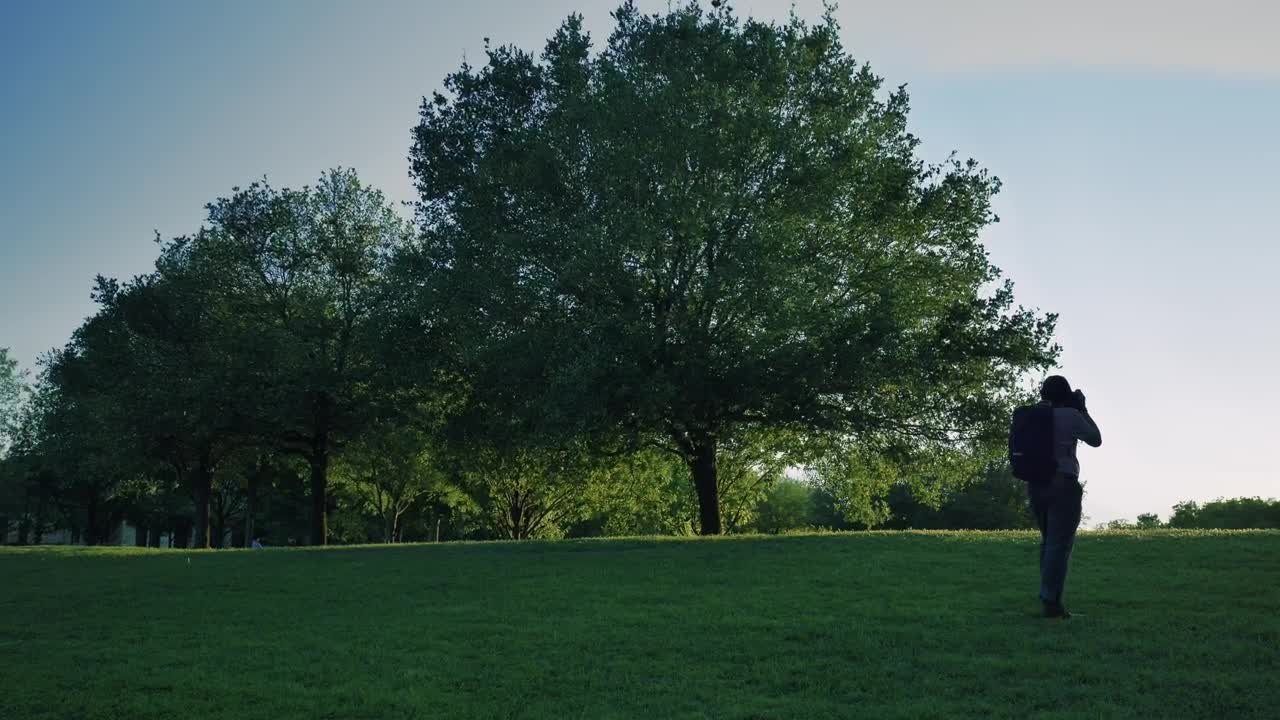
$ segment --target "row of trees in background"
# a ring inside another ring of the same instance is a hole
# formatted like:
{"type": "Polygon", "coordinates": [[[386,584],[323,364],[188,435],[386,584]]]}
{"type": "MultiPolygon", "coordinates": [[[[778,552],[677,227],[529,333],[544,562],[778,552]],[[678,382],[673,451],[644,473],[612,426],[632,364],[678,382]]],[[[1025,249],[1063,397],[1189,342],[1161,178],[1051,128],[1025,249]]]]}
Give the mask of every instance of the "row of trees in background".
{"type": "Polygon", "coordinates": [[[95,543],[122,519],[207,548],[229,535],[310,542],[617,533],[719,532],[792,527],[807,506],[815,524],[863,526],[941,522],[922,507],[902,511],[904,494],[935,507],[967,485],[999,483],[987,470],[1003,441],[1009,408],[1023,397],[1023,378],[1055,363],[1054,319],[1019,307],[979,241],[1000,183],[972,161],[926,164],[908,127],[906,91],[883,92],[880,79],[844,52],[834,20],[766,24],[694,5],[646,16],[628,2],[615,12],[616,28],[598,52],[575,15],[562,24],[538,57],[510,47],[490,48],[483,68],[465,65],[424,101],[408,152],[418,196],[412,223],[349,170],[330,170],[315,186],[281,190],[261,181],[212,202],[201,229],[160,244],[154,271],[124,282],[98,277],[92,294],[99,307],[64,347],[43,359],[39,380],[12,424],[2,471],[4,511],[27,541],[54,519],[95,543]]]}
{"type": "Polygon", "coordinates": [[[1124,519],[1112,521],[1101,526],[1107,529],[1148,529],[1165,527],[1170,528],[1201,529],[1259,529],[1280,528],[1280,499],[1244,498],[1220,499],[1202,504],[1192,501],[1185,501],[1174,505],[1173,510],[1167,521],[1162,521],[1157,514],[1149,513],[1138,515],[1135,522],[1124,519]]]}

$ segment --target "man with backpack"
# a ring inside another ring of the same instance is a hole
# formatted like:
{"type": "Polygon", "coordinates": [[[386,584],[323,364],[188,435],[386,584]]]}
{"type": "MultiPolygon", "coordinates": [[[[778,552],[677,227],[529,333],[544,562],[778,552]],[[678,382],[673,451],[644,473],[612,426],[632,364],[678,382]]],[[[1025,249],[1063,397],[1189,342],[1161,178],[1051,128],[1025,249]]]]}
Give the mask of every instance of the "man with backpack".
{"type": "Polygon", "coordinates": [[[1071,615],[1063,605],[1062,598],[1072,547],[1081,517],[1083,488],[1079,482],[1079,465],[1076,455],[1077,442],[1082,441],[1093,447],[1101,446],[1101,431],[1088,413],[1084,394],[1079,389],[1073,392],[1068,381],[1062,376],[1052,376],[1043,381],[1040,404],[1019,408],[1014,414],[1009,440],[1009,459],[1013,475],[1027,482],[1031,506],[1041,533],[1040,558],[1040,597],[1045,617],[1068,619],[1071,615]]]}

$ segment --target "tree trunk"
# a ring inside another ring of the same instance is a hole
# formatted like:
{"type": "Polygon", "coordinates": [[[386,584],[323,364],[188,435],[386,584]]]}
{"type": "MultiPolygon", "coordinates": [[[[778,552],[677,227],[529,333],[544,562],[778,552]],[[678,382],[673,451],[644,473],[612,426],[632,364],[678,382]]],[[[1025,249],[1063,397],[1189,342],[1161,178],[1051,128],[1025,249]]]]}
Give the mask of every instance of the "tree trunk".
{"type": "Polygon", "coordinates": [[[148,527],[147,540],[147,546],[154,548],[159,548],[160,546],[162,530],[158,523],[154,523],[148,527]]]}
{"type": "Polygon", "coordinates": [[[244,515],[244,548],[251,548],[254,538],[254,515],[256,507],[256,499],[258,479],[258,470],[255,470],[248,479],[246,490],[246,501],[244,515]]]}
{"type": "Polygon", "coordinates": [[[312,503],[310,523],[310,545],[327,545],[327,539],[327,470],[328,460],[327,433],[318,433],[313,442],[313,452],[309,458],[311,499],[312,503]]]}
{"type": "Polygon", "coordinates": [[[28,488],[24,496],[24,504],[22,514],[19,519],[17,544],[22,545],[27,545],[29,541],[32,524],[32,518],[30,510],[30,491],[28,488]]]}
{"type": "Polygon", "coordinates": [[[718,535],[722,533],[722,528],[719,501],[717,469],[716,462],[717,445],[715,437],[705,437],[694,443],[689,463],[699,503],[700,535],[718,535]]]}
{"type": "Polygon", "coordinates": [[[190,543],[192,532],[192,524],[184,521],[177,525],[171,538],[171,547],[182,549],[187,548],[190,543]]]}
{"type": "Polygon", "coordinates": [[[38,545],[43,544],[43,540],[46,523],[45,518],[47,502],[46,492],[42,491],[37,495],[37,505],[36,514],[33,520],[33,524],[32,531],[34,540],[33,544],[38,545]]]}
{"type": "Polygon", "coordinates": [[[210,536],[209,547],[220,550],[224,545],[227,522],[227,504],[224,491],[214,496],[211,492],[210,515],[210,536]],[[211,501],[216,497],[216,502],[211,501]]]}
{"type": "Polygon", "coordinates": [[[147,547],[148,529],[144,525],[140,524],[135,525],[135,531],[134,546],[140,548],[147,547]]]}
{"type": "Polygon", "coordinates": [[[212,474],[206,460],[202,458],[195,471],[193,479],[193,499],[195,503],[195,511],[193,519],[193,532],[194,538],[193,547],[199,549],[210,549],[211,513],[210,502],[212,474]]]}
{"type": "Polygon", "coordinates": [[[86,504],[86,518],[84,540],[86,545],[95,545],[100,544],[99,529],[97,525],[98,495],[95,489],[90,488],[87,493],[86,504]]]}
{"type": "Polygon", "coordinates": [[[391,511],[384,513],[384,544],[392,544],[395,540],[395,528],[396,526],[394,517],[391,511]]]}

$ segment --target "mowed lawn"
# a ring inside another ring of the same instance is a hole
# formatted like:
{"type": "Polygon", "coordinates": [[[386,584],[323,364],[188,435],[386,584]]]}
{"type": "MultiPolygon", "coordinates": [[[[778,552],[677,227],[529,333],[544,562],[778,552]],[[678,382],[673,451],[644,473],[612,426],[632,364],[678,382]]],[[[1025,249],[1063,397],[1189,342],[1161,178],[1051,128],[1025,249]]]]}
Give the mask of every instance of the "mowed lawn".
{"type": "Polygon", "coordinates": [[[1043,620],[1036,615],[1036,540],[1028,533],[878,533],[700,540],[610,540],[216,552],[0,548],[0,718],[958,718],[1280,718],[1280,532],[1165,532],[1084,534],[1077,545],[1067,604],[1081,615],[1068,621],[1043,620]]]}

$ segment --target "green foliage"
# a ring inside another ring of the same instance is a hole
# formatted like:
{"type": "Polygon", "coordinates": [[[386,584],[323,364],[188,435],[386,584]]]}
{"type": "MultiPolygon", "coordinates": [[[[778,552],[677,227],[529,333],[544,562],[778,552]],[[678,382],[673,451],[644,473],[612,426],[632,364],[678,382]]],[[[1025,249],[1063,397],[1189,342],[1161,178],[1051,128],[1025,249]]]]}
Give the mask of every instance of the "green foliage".
{"type": "Polygon", "coordinates": [[[1280,501],[1274,499],[1250,498],[1220,499],[1200,505],[1193,501],[1186,501],[1175,505],[1167,526],[1174,528],[1235,529],[1280,528],[1280,501]]]}
{"type": "Polygon", "coordinates": [[[24,374],[19,371],[17,361],[9,357],[9,348],[0,347],[0,460],[4,457],[18,429],[20,411],[26,390],[24,374]]]}
{"type": "Polygon", "coordinates": [[[401,718],[888,718],[1195,718],[1270,719],[1280,702],[1280,618],[1280,532],[1147,531],[1081,535],[1071,578],[1071,606],[1084,614],[1064,623],[1037,617],[1034,533],[873,533],[783,538],[575,541],[221,552],[0,549],[0,575],[8,618],[0,635],[9,653],[0,665],[0,718],[232,717],[255,720],[302,717],[401,718]],[[140,674],[139,657],[160,671],[140,674]]]}
{"type": "Polygon", "coordinates": [[[1174,505],[1172,514],[1169,519],[1169,526],[1177,528],[1191,528],[1199,526],[1199,517],[1200,507],[1198,503],[1194,501],[1184,501],[1174,505]]]}
{"type": "Polygon", "coordinates": [[[689,535],[697,530],[697,500],[684,462],[672,453],[651,449],[622,457],[606,465],[599,480],[591,486],[592,494],[588,499],[588,515],[567,530],[569,537],[599,536],[620,536],[689,535]]]}
{"type": "Polygon", "coordinates": [[[815,490],[810,484],[792,479],[785,479],[773,485],[758,507],[756,521],[756,527],[760,532],[773,534],[812,527],[815,521],[815,490]]]}
{"type": "Polygon", "coordinates": [[[914,496],[909,485],[899,485],[894,488],[889,497],[890,516],[883,526],[892,529],[969,529],[984,530],[1029,529],[1035,527],[1034,519],[1029,510],[1026,484],[1009,474],[1007,466],[1002,464],[989,468],[977,481],[949,491],[937,498],[924,501],[914,496]]]}
{"type": "Polygon", "coordinates": [[[344,450],[338,461],[338,473],[363,508],[377,516],[381,523],[381,540],[386,543],[396,542],[400,537],[400,525],[402,517],[427,495],[447,496],[444,473],[437,452],[433,451],[431,437],[412,428],[382,421],[368,429],[344,450]]]}
{"type": "Polygon", "coordinates": [[[385,375],[384,278],[390,257],[411,232],[378,191],[363,185],[353,171],[337,170],[326,173],[314,187],[278,190],[260,182],[209,205],[207,224],[196,233],[162,244],[155,271],[125,283],[99,277],[93,294],[100,310],[79,328],[66,348],[48,357],[35,402],[27,451],[32,469],[56,478],[51,497],[73,525],[84,525],[91,541],[99,538],[97,515],[114,522],[122,517],[173,525],[174,482],[194,505],[194,541],[197,546],[218,546],[234,518],[255,516],[243,479],[252,473],[237,455],[295,454],[308,464],[309,486],[289,496],[309,502],[311,542],[326,541],[325,519],[333,504],[327,496],[329,456],[381,417],[415,414],[424,396],[413,388],[401,390],[385,375]],[[386,400],[394,393],[400,402],[394,407],[386,400]]]}
{"type": "MultiPolygon", "coordinates": [[[[834,452],[926,457],[1003,438],[1009,400],[1024,372],[1053,363],[1052,318],[1018,308],[978,239],[999,183],[973,162],[922,163],[917,139],[908,132],[906,91],[882,92],[881,80],[846,54],[833,19],[772,25],[690,5],[649,17],[627,3],[615,13],[616,28],[597,54],[575,15],[556,32],[539,58],[510,47],[489,48],[484,68],[464,67],[446,79],[446,92],[424,100],[410,155],[424,243],[405,259],[421,319],[450,339],[442,346],[469,383],[469,417],[494,437],[537,438],[551,444],[584,436],[663,444],[684,457],[696,482],[702,532],[721,530],[716,455],[743,431],[757,429],[829,434],[834,452]]],[[[869,523],[880,515],[873,503],[859,506],[869,523]]]]}
{"type": "Polygon", "coordinates": [[[1115,519],[1099,525],[1099,529],[1112,530],[1149,530],[1167,527],[1160,520],[1157,514],[1147,513],[1138,515],[1136,521],[1131,521],[1126,518],[1115,519]]]}
{"type": "Polygon", "coordinates": [[[383,280],[391,255],[408,240],[410,230],[378,190],[364,185],[352,170],[331,170],[313,187],[278,190],[262,181],[209,205],[208,227],[193,240],[191,251],[207,269],[219,297],[233,307],[237,321],[227,342],[247,364],[253,401],[241,408],[240,419],[252,432],[284,450],[303,457],[310,467],[311,543],[326,543],[328,467],[334,447],[356,436],[386,408],[378,391],[387,389],[381,360],[383,280]]]}
{"type": "Polygon", "coordinates": [[[718,491],[725,530],[729,532],[748,531],[755,529],[755,515],[758,507],[776,485],[784,480],[788,469],[802,460],[805,452],[804,439],[796,434],[782,431],[753,428],[725,438],[718,446],[718,491]]]}
{"type": "Polygon", "coordinates": [[[92,292],[98,308],[62,349],[49,355],[31,394],[6,351],[0,351],[0,519],[17,518],[23,543],[56,526],[96,543],[121,520],[202,548],[263,538],[274,544],[613,534],[683,534],[880,525],[894,515],[890,492],[905,486],[924,503],[966,501],[954,492],[988,460],[1024,372],[1053,363],[1053,319],[1019,307],[978,240],[1000,183],[973,162],[925,163],[907,126],[908,100],[847,54],[829,12],[820,23],[767,24],[691,4],[648,16],[627,2],[604,46],[594,50],[578,16],[567,19],[538,58],[509,47],[490,48],[483,68],[461,67],[423,106],[410,157],[419,195],[416,230],[352,170],[330,170],[315,185],[291,190],[259,181],[212,202],[198,231],[161,243],[154,271],[125,282],[99,277],[92,292]],[[785,480],[795,466],[808,468],[812,487],[785,480]]]}
{"type": "Polygon", "coordinates": [[[1153,529],[1163,527],[1164,525],[1157,514],[1149,513],[1144,513],[1137,516],[1135,526],[1139,529],[1153,529]]]}
{"type": "Polygon", "coordinates": [[[586,517],[590,512],[588,499],[594,495],[592,486],[608,475],[580,449],[550,450],[523,449],[507,450],[477,447],[466,450],[464,456],[455,458],[460,486],[483,512],[483,519],[496,537],[515,540],[562,537],[568,527],[586,517]]]}
{"type": "MultiPolygon", "coordinates": [[[[41,379],[32,398],[23,448],[29,476],[40,477],[40,491],[61,515],[59,525],[71,530],[73,537],[90,545],[105,541],[111,526],[130,510],[116,494],[123,484],[152,469],[134,423],[140,403],[134,393],[141,390],[130,374],[137,353],[119,308],[112,306],[83,323],[63,349],[43,356],[41,379]]],[[[100,281],[95,296],[115,291],[100,281]]]]}
{"type": "Polygon", "coordinates": [[[808,466],[807,473],[814,484],[831,497],[834,509],[854,527],[868,528],[879,527],[893,518],[895,512],[890,503],[891,496],[900,504],[913,497],[926,507],[937,507],[958,487],[985,472],[989,463],[987,456],[941,447],[926,450],[875,450],[865,445],[846,452],[831,450],[821,451],[816,461],[808,466]]]}
{"type": "Polygon", "coordinates": [[[17,361],[9,357],[7,348],[0,348],[0,544],[6,542],[11,522],[17,522],[21,526],[20,539],[25,537],[33,519],[30,498],[33,489],[31,456],[34,439],[33,406],[27,402],[29,394],[25,373],[19,371],[17,361]]]}
{"type": "Polygon", "coordinates": [[[120,413],[102,435],[106,442],[120,444],[123,438],[139,463],[138,472],[171,472],[194,511],[192,521],[193,542],[199,547],[220,545],[212,504],[226,500],[214,481],[218,465],[244,442],[234,423],[256,391],[228,331],[239,322],[234,307],[218,294],[210,271],[199,258],[198,249],[188,238],[180,238],[161,248],[155,271],[124,284],[99,277],[94,296],[101,310],[83,326],[78,351],[87,358],[102,357],[94,366],[100,370],[86,377],[109,397],[120,413]],[[107,332],[83,334],[97,324],[107,332]]]}

